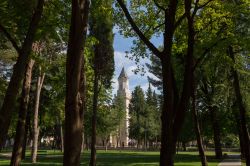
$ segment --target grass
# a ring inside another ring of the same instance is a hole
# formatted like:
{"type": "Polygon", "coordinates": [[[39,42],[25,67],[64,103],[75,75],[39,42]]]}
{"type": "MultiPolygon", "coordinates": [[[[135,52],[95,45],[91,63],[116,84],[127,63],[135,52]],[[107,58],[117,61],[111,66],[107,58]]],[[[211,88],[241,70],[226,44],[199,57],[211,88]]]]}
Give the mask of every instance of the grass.
{"type": "MultiPolygon", "coordinates": [[[[159,152],[144,152],[122,151],[116,151],[114,150],[105,152],[101,150],[97,152],[97,165],[100,166],[159,166],[159,152]]],[[[37,164],[32,164],[30,161],[30,152],[27,153],[27,159],[22,162],[21,165],[51,166],[58,165],[62,165],[62,160],[63,154],[58,151],[47,150],[43,150],[38,152],[37,164]]],[[[179,152],[175,158],[175,166],[200,166],[200,160],[197,152],[179,152]]],[[[208,158],[209,166],[217,166],[220,161],[216,160],[213,156],[213,152],[207,152],[206,154],[208,158]]],[[[3,156],[3,154],[10,154],[10,152],[2,152],[0,155],[0,164],[1,166],[5,165],[9,165],[9,157],[3,156]]],[[[87,165],[90,157],[90,151],[84,153],[82,156],[82,161],[81,165],[87,165]]]]}

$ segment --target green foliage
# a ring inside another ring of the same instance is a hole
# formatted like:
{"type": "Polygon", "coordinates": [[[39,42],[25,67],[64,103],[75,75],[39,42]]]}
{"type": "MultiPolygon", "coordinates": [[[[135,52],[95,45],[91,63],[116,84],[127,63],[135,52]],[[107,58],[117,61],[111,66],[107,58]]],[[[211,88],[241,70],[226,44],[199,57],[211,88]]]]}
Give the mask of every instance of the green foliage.
{"type": "Polygon", "coordinates": [[[158,141],[156,140],[160,138],[160,114],[157,94],[154,91],[153,93],[150,85],[146,93],[146,99],[144,93],[140,86],[137,86],[133,92],[132,91],[132,96],[129,107],[129,117],[130,115],[129,124],[129,137],[138,141],[137,144],[140,144],[143,139],[152,142],[158,141]]]}
{"type": "Polygon", "coordinates": [[[10,34],[12,34],[15,39],[16,39],[18,44],[19,44],[24,40],[29,24],[32,14],[33,11],[36,5],[36,0],[22,0],[24,1],[13,0],[7,1],[9,0],[1,0],[0,2],[1,6],[0,15],[0,24],[1,24],[6,27],[10,34]]]}
{"type": "Polygon", "coordinates": [[[0,77],[0,107],[1,107],[4,97],[7,85],[7,84],[6,80],[5,80],[0,77]]]}
{"type": "Polygon", "coordinates": [[[96,41],[93,46],[93,50],[94,56],[92,64],[93,69],[98,77],[100,77],[101,84],[107,88],[110,88],[113,75],[114,71],[114,60],[113,39],[113,33],[112,31],[113,27],[112,6],[112,1],[110,0],[98,0],[93,2],[91,6],[91,12],[89,21],[90,29],[90,37],[92,37],[96,39],[96,41]]]}
{"type": "Polygon", "coordinates": [[[178,142],[179,141],[185,144],[196,139],[194,130],[194,126],[192,112],[189,110],[186,114],[186,116],[182,129],[178,138],[178,142]]]}
{"type": "Polygon", "coordinates": [[[146,111],[146,104],[144,96],[144,93],[140,86],[137,86],[133,92],[132,91],[132,96],[129,107],[129,113],[130,117],[129,122],[130,126],[129,127],[129,137],[138,141],[138,145],[139,143],[139,141],[144,138],[144,132],[146,129],[146,116],[147,118],[146,111]]]}
{"type": "Polygon", "coordinates": [[[159,139],[160,137],[160,132],[161,128],[160,117],[161,113],[159,107],[158,101],[158,97],[154,90],[154,92],[153,93],[150,85],[150,83],[147,91],[146,94],[146,119],[145,119],[147,122],[145,127],[147,134],[146,132],[147,139],[149,139],[151,141],[156,141],[158,137],[159,139]]]}

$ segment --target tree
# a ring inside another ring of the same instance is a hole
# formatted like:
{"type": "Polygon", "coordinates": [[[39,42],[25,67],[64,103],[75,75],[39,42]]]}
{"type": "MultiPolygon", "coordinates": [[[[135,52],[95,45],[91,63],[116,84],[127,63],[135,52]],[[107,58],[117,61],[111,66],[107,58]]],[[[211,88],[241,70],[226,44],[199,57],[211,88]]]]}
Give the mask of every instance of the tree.
{"type": "Polygon", "coordinates": [[[117,144],[117,148],[120,143],[121,146],[121,140],[120,142],[121,134],[121,128],[123,127],[126,116],[126,103],[124,102],[125,100],[125,96],[121,95],[117,95],[117,97],[115,94],[113,101],[113,107],[115,114],[117,126],[117,133],[113,133],[111,134],[116,136],[117,144]]]}
{"type": "Polygon", "coordinates": [[[25,70],[26,65],[29,59],[29,56],[32,48],[32,44],[35,38],[35,34],[38,28],[39,23],[41,19],[42,13],[43,12],[44,0],[38,0],[36,9],[35,10],[30,21],[27,32],[20,48],[18,45],[19,42],[15,40],[15,39],[1,23],[0,25],[0,29],[5,36],[12,44],[12,45],[16,50],[18,54],[18,58],[16,63],[13,69],[13,73],[8,86],[2,106],[0,113],[0,147],[4,144],[7,133],[10,125],[12,114],[13,109],[14,109],[13,105],[15,105],[15,103],[21,84],[22,80],[24,76],[25,70]]]}
{"type": "Polygon", "coordinates": [[[123,16],[119,15],[120,20],[119,23],[123,29],[125,36],[138,36],[140,40],[135,41],[136,48],[132,50],[136,60],[136,56],[146,57],[147,49],[160,59],[162,70],[163,96],[162,119],[160,165],[173,165],[176,148],[176,142],[185,118],[185,113],[187,109],[191,93],[191,86],[193,77],[194,59],[193,55],[194,51],[194,41],[195,36],[194,25],[194,18],[197,14],[197,11],[202,9],[212,1],[201,2],[197,1],[194,4],[190,1],[185,1],[184,5],[175,0],[171,0],[167,2],[151,1],[129,2],[131,13],[128,9],[123,0],[117,0],[117,1],[125,16],[130,26],[128,27],[125,21],[121,19],[123,16]],[[183,56],[183,63],[176,64],[173,57],[174,53],[173,50],[173,46],[177,40],[174,41],[176,31],[182,23],[182,21],[187,17],[187,26],[183,26],[188,35],[187,37],[188,43],[181,53],[183,56]],[[160,34],[163,34],[163,42],[161,50],[157,49],[154,44],[149,39],[160,34]],[[176,70],[182,67],[183,75],[181,79],[181,86],[177,89],[176,82],[176,70]],[[129,33],[131,27],[134,31],[129,33]],[[194,10],[190,11],[193,4],[194,10]],[[140,23],[142,22],[148,23],[145,25],[140,23]]]}
{"type": "MultiPolygon", "coordinates": [[[[240,87],[239,79],[237,71],[233,68],[232,69],[233,81],[233,85],[236,97],[236,101],[239,108],[240,120],[241,129],[242,133],[242,137],[245,155],[246,161],[246,165],[249,166],[250,164],[250,141],[247,124],[246,117],[247,117],[246,112],[246,110],[243,101],[241,92],[240,87]]],[[[229,46],[228,50],[230,58],[231,58],[234,63],[235,63],[235,60],[233,48],[232,46],[229,46]]]]}
{"type": "Polygon", "coordinates": [[[19,116],[17,125],[16,130],[15,140],[13,149],[12,153],[11,162],[10,166],[19,165],[22,157],[23,146],[23,142],[26,141],[25,138],[25,129],[27,110],[28,112],[29,96],[31,83],[33,64],[34,66],[35,61],[31,59],[27,65],[26,68],[25,77],[23,82],[22,95],[20,102],[19,111],[19,116]]]}
{"type": "Polygon", "coordinates": [[[202,166],[206,166],[208,165],[206,157],[204,150],[203,143],[201,135],[200,127],[198,119],[198,113],[196,105],[196,88],[195,83],[193,83],[192,96],[192,111],[194,123],[194,127],[196,136],[197,144],[198,144],[199,154],[201,161],[202,166]]]}
{"type": "Polygon", "coordinates": [[[89,0],[72,0],[72,10],[70,30],[69,34],[67,54],[66,67],[66,88],[65,111],[65,122],[64,153],[63,162],[65,166],[76,166],[80,165],[80,157],[82,141],[83,125],[83,116],[85,97],[85,79],[83,51],[87,31],[87,27],[89,8],[89,0]]]}
{"type": "Polygon", "coordinates": [[[93,103],[92,126],[91,153],[90,166],[96,166],[96,150],[95,146],[96,142],[96,126],[98,106],[98,96],[102,85],[106,89],[111,86],[111,80],[113,76],[114,68],[114,62],[113,39],[113,34],[112,30],[113,26],[112,15],[112,1],[105,1],[99,0],[92,3],[90,19],[90,36],[94,37],[98,42],[93,46],[94,48],[93,52],[94,52],[93,64],[94,76],[94,86],[93,103]]]}
{"type": "Polygon", "coordinates": [[[150,73],[151,73],[157,78],[154,78],[148,77],[148,80],[150,84],[152,84],[155,88],[156,86],[158,90],[162,91],[162,78],[161,67],[160,63],[161,65],[160,59],[152,55],[150,57],[150,63],[147,63],[146,65],[150,73]]]}
{"type": "Polygon", "coordinates": [[[191,86],[193,77],[193,73],[197,67],[203,63],[209,52],[217,46],[221,44],[228,34],[228,30],[231,28],[232,18],[227,9],[228,7],[226,3],[219,1],[185,1],[184,4],[177,1],[170,1],[166,2],[156,1],[151,1],[129,2],[129,9],[122,0],[117,0],[127,20],[123,20],[120,13],[118,22],[122,31],[125,36],[136,36],[142,40],[134,41],[135,47],[132,48],[134,59],[138,61],[138,57],[147,57],[148,50],[160,59],[162,70],[162,82],[164,103],[162,111],[162,134],[162,144],[160,165],[173,165],[173,159],[175,150],[176,140],[179,134],[184,121],[185,116],[191,93],[191,86]],[[158,50],[150,40],[153,37],[162,35],[164,43],[162,45],[158,50]],[[165,133],[173,133],[171,137],[165,133]],[[130,32],[131,26],[134,31],[130,32]],[[140,22],[148,23],[146,25],[140,22]]]}
{"type": "MultiPolygon", "coordinates": [[[[222,158],[221,135],[221,127],[219,121],[219,116],[218,118],[219,113],[219,109],[221,109],[216,105],[219,104],[219,100],[217,100],[217,98],[218,88],[216,88],[216,82],[218,81],[217,78],[223,78],[218,76],[219,72],[217,69],[217,72],[214,66],[214,69],[210,68],[211,69],[207,69],[211,72],[209,76],[210,78],[208,82],[208,79],[204,78],[201,81],[201,91],[203,92],[205,101],[203,101],[206,105],[207,108],[209,112],[212,128],[214,145],[215,149],[215,155],[218,159],[222,158]]],[[[204,77],[206,77],[205,75],[204,73],[204,77]]]]}
{"type": "MultiPolygon", "coordinates": [[[[105,146],[105,150],[107,150],[108,144],[109,139],[110,141],[110,136],[114,136],[121,122],[120,119],[123,119],[120,117],[124,117],[124,112],[125,114],[124,108],[120,109],[118,108],[124,105],[122,104],[124,103],[118,103],[120,99],[119,98],[115,96],[114,100],[111,104],[110,97],[110,93],[107,93],[107,95],[105,91],[104,95],[103,93],[100,93],[99,106],[99,111],[97,115],[97,135],[101,138],[103,142],[103,146],[105,146]]],[[[123,99],[122,102],[124,102],[123,99]]]]}
{"type": "Polygon", "coordinates": [[[39,66],[39,73],[37,78],[36,87],[35,98],[34,109],[34,113],[33,134],[32,151],[31,156],[32,154],[32,163],[36,163],[37,153],[38,145],[39,129],[40,131],[38,124],[39,105],[40,101],[40,96],[43,85],[44,79],[45,77],[45,73],[41,71],[41,66],[39,66]]]}
{"type": "Polygon", "coordinates": [[[232,84],[236,98],[236,102],[238,107],[240,124],[239,137],[241,144],[241,150],[245,152],[244,153],[246,160],[246,165],[250,165],[250,145],[249,134],[247,124],[247,117],[248,119],[246,108],[244,105],[242,93],[239,80],[240,78],[237,69],[239,70],[240,69],[245,70],[249,67],[244,66],[241,61],[237,62],[237,59],[248,57],[249,51],[249,46],[246,44],[249,43],[249,23],[250,25],[249,11],[246,6],[249,6],[249,2],[244,0],[240,0],[239,2],[238,0],[228,4],[231,6],[236,6],[233,8],[229,8],[230,12],[234,12],[233,19],[232,18],[234,27],[230,30],[234,35],[230,38],[234,40],[229,40],[226,47],[224,48],[227,50],[227,54],[231,60],[232,61],[231,74],[233,78],[232,84]],[[238,57],[236,56],[238,53],[238,57]]]}
{"type": "Polygon", "coordinates": [[[147,142],[148,139],[152,145],[152,142],[154,142],[157,146],[158,140],[160,137],[160,112],[158,102],[158,96],[155,91],[153,92],[151,88],[151,87],[150,83],[149,86],[146,92],[146,108],[145,121],[144,132],[145,130],[145,141],[146,147],[148,146],[147,144],[148,140],[147,142]]]}
{"type": "Polygon", "coordinates": [[[139,148],[142,143],[142,141],[144,137],[146,126],[146,103],[143,90],[142,90],[140,86],[136,86],[133,92],[132,91],[132,95],[129,107],[129,117],[130,115],[129,124],[130,124],[129,129],[129,138],[137,140],[137,147],[139,148]]]}

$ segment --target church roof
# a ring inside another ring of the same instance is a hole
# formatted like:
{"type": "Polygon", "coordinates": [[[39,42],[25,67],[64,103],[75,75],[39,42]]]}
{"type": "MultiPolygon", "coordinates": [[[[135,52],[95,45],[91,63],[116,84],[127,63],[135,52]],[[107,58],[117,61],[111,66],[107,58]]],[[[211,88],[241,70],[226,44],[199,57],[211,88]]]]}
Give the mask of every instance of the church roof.
{"type": "Polygon", "coordinates": [[[124,77],[128,78],[128,77],[125,71],[124,67],[123,67],[120,74],[118,78],[120,78],[124,77]]]}

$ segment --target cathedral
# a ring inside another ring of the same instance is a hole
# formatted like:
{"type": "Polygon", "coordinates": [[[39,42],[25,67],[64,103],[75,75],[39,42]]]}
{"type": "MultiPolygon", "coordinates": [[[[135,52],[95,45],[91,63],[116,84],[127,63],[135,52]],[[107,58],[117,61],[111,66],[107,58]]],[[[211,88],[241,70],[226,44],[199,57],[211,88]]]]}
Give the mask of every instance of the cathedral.
{"type": "Polygon", "coordinates": [[[111,146],[114,147],[127,147],[129,144],[129,130],[128,132],[129,126],[129,105],[131,97],[131,95],[129,89],[129,82],[128,77],[125,71],[124,67],[123,67],[120,74],[118,78],[118,84],[119,84],[117,92],[117,96],[121,95],[124,97],[125,107],[126,105],[125,112],[125,117],[123,121],[121,123],[121,128],[119,129],[117,129],[117,134],[118,132],[119,137],[115,136],[111,136],[110,141],[111,146]]]}

